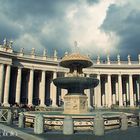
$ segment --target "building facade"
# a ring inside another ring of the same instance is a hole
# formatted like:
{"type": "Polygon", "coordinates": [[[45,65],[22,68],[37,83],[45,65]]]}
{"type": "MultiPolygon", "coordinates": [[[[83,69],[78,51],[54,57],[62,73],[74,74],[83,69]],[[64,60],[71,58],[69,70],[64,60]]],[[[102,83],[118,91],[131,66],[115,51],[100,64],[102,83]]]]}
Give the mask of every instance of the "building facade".
{"type": "MultiPolygon", "coordinates": [[[[52,57],[48,57],[45,49],[42,56],[37,56],[35,53],[35,49],[33,48],[30,54],[24,54],[23,48],[18,52],[13,51],[12,47],[12,43],[5,41],[3,45],[0,45],[0,103],[5,106],[12,105],[16,103],[21,104],[35,105],[56,107],[63,106],[63,98],[67,92],[65,89],[58,88],[53,84],[52,80],[57,77],[66,76],[69,70],[65,68],[60,67],[59,63],[61,59],[57,58],[57,53],[55,50],[52,57]]],[[[85,76],[91,76],[96,77],[100,81],[98,86],[96,88],[92,89],[85,90],[85,94],[87,95],[88,99],[88,107],[95,107],[99,108],[104,107],[110,107],[114,105],[121,107],[129,106],[132,107],[139,106],[140,102],[140,56],[138,56],[138,61],[131,61],[129,54],[127,60],[128,61],[121,61],[118,54],[116,61],[111,61],[108,55],[105,61],[100,60],[99,55],[97,58],[92,67],[83,70],[85,76]]]]}

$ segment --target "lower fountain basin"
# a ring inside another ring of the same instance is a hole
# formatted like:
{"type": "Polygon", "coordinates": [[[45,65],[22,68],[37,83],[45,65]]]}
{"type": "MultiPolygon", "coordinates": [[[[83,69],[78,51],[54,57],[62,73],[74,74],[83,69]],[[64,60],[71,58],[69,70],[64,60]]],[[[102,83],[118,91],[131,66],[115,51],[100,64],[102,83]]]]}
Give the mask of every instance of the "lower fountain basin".
{"type": "Polygon", "coordinates": [[[68,90],[68,94],[75,94],[79,93],[82,94],[84,93],[84,89],[86,89],[93,88],[97,86],[99,82],[99,80],[92,77],[58,77],[58,78],[53,80],[54,84],[58,87],[61,88],[66,89],[68,90]]]}

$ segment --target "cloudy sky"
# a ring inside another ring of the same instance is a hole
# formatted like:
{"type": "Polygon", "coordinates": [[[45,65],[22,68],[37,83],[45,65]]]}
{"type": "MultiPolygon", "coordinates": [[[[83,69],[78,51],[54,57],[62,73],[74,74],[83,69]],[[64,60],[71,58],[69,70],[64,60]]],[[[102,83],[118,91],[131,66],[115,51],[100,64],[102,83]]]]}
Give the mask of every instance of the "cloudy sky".
{"type": "Polygon", "coordinates": [[[140,51],[140,0],[0,0],[0,43],[2,44],[5,37],[10,40],[14,40],[14,50],[19,51],[21,47],[27,52],[31,52],[31,48],[35,48],[36,52],[41,54],[46,47],[49,56],[51,55],[55,49],[58,51],[58,55],[61,56],[63,55],[65,51],[72,52],[78,49],[74,47],[74,41],[78,41],[78,48],[81,53],[87,54],[94,58],[99,54],[102,58],[108,54],[114,58],[117,54],[121,54],[121,59],[126,59],[128,54],[130,54],[132,59],[137,59],[137,56],[140,51]]]}

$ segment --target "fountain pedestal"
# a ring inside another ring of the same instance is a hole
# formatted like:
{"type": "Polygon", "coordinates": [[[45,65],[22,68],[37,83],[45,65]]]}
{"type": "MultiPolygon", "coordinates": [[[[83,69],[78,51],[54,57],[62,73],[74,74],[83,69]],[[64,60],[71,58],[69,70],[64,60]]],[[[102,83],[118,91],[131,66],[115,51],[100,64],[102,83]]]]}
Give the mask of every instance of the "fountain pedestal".
{"type": "Polygon", "coordinates": [[[86,95],[66,95],[64,98],[64,102],[65,100],[64,105],[64,114],[79,114],[86,113],[88,112],[87,97],[86,95]]]}

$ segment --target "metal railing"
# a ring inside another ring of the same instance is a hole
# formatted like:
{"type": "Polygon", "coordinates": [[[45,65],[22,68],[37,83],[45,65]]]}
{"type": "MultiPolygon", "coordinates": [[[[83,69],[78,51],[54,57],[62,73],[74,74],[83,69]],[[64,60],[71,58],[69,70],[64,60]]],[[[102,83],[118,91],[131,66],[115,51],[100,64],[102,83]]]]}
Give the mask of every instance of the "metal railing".
{"type": "Polygon", "coordinates": [[[0,109],[0,122],[7,122],[8,114],[9,109],[0,109]]]}

